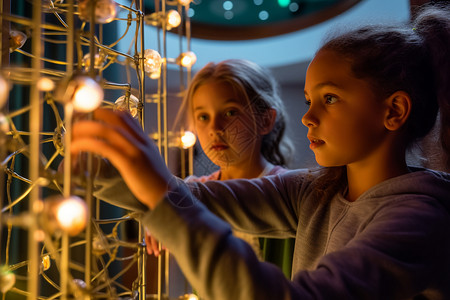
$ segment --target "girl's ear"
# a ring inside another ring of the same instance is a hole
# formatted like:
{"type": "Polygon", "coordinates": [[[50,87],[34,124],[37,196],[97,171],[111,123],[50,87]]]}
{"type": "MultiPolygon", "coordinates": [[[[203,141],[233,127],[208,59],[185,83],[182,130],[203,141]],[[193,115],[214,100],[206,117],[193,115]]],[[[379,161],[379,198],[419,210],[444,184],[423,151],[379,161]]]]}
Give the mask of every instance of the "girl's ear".
{"type": "Polygon", "coordinates": [[[401,91],[397,91],[390,96],[386,101],[387,107],[387,112],[386,117],[384,123],[385,128],[391,131],[397,130],[403,126],[407,120],[411,111],[411,99],[408,93],[401,91]]]}
{"type": "Polygon", "coordinates": [[[271,108],[269,108],[264,114],[261,119],[261,124],[258,124],[259,132],[260,135],[264,135],[269,134],[272,130],[275,124],[277,113],[275,109],[271,108]]]}

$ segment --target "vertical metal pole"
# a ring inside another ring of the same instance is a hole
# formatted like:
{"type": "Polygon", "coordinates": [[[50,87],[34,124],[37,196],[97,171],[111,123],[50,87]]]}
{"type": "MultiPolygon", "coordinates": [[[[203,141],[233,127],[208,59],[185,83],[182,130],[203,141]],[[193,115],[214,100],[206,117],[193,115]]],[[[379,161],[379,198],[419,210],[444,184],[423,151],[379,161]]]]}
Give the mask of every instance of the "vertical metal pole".
{"type": "MultiPolygon", "coordinates": [[[[87,207],[88,222],[86,228],[86,236],[85,259],[85,277],[86,289],[89,290],[91,286],[92,260],[92,243],[93,237],[92,218],[94,214],[93,183],[94,179],[93,170],[93,153],[87,153],[87,171],[86,194],[85,198],[87,207]]],[[[89,45],[90,55],[89,76],[95,79],[96,76],[95,71],[95,56],[96,52],[95,39],[95,28],[96,24],[95,15],[97,0],[89,2],[89,45]]],[[[87,117],[92,118],[91,114],[87,117]]],[[[86,299],[90,299],[87,296],[86,299]]]]}
{"type": "MultiPolygon", "coordinates": [[[[145,127],[145,80],[144,57],[145,48],[144,29],[144,5],[143,0],[139,0],[139,15],[138,15],[140,35],[140,52],[141,54],[139,58],[140,68],[140,103],[139,118],[141,125],[143,131],[145,127]]],[[[146,267],[147,255],[145,247],[144,234],[145,234],[143,226],[139,221],[139,231],[138,238],[140,243],[138,257],[138,273],[140,277],[139,286],[139,300],[146,300],[146,293],[147,273],[146,267]]]]}
{"type": "MultiPolygon", "coordinates": [[[[31,105],[30,116],[30,165],[29,169],[31,182],[36,182],[39,177],[39,155],[41,151],[39,142],[41,126],[42,114],[40,102],[41,95],[36,85],[40,75],[41,63],[40,59],[42,55],[41,26],[42,21],[41,8],[41,0],[33,0],[33,10],[32,19],[35,26],[32,33],[32,51],[33,55],[32,64],[32,83],[30,93],[30,101],[31,105]]],[[[28,233],[28,253],[29,265],[28,288],[28,300],[36,300],[39,292],[39,260],[38,243],[35,238],[36,233],[38,229],[37,226],[30,226],[28,233]]],[[[30,193],[29,198],[29,209],[34,213],[33,209],[40,200],[40,188],[37,184],[30,193]]],[[[34,216],[33,220],[37,221],[37,216],[34,216]]]]}

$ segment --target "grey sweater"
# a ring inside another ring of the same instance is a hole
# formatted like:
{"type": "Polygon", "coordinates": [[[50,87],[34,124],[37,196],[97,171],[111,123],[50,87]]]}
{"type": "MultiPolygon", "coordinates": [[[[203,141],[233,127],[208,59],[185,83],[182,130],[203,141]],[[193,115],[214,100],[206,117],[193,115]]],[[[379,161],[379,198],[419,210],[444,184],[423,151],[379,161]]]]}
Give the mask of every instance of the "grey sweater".
{"type": "Polygon", "coordinates": [[[347,202],[340,193],[328,199],[317,199],[313,193],[317,175],[308,170],[295,170],[284,174],[249,180],[242,179],[228,181],[185,184],[182,180],[153,211],[148,211],[132,197],[123,197],[119,201],[116,183],[114,195],[118,205],[141,211],[144,224],[174,255],[186,276],[201,295],[213,300],[230,299],[395,299],[412,299],[421,294],[421,299],[450,299],[450,175],[428,170],[420,170],[385,181],[367,191],[354,202],[347,202]],[[225,220],[236,229],[261,236],[286,238],[295,237],[296,241],[293,264],[293,279],[288,281],[277,268],[267,263],[260,262],[246,243],[232,236],[230,226],[216,216],[225,220]]]}

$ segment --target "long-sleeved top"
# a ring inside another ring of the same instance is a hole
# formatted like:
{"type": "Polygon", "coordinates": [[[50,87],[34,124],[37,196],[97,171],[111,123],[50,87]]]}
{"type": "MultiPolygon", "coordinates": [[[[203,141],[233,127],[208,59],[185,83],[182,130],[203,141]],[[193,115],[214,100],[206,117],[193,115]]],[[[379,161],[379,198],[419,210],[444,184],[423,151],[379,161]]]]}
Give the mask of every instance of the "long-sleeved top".
{"type": "Polygon", "coordinates": [[[151,212],[131,197],[124,197],[116,204],[142,212],[142,220],[156,238],[170,249],[188,279],[199,292],[208,299],[220,300],[225,299],[396,299],[450,299],[450,174],[427,170],[419,170],[387,180],[369,189],[354,202],[349,202],[339,193],[327,199],[315,198],[316,173],[306,170],[296,170],[279,175],[247,180],[214,181],[187,185],[181,180],[151,212]],[[232,236],[230,226],[215,215],[222,218],[237,228],[253,234],[283,238],[292,237],[296,239],[293,263],[293,276],[291,282],[273,265],[258,261],[248,244],[232,236]]]}
{"type": "MultiPolygon", "coordinates": [[[[295,241],[294,238],[285,239],[275,238],[262,238],[255,235],[244,232],[233,230],[234,237],[235,236],[242,239],[250,245],[257,256],[260,260],[273,263],[282,269],[283,273],[289,278],[291,275],[293,250],[295,241]]],[[[198,177],[199,176],[192,175],[183,180],[186,182],[202,182],[202,183],[213,180],[220,180],[221,169],[210,174],[198,177]]],[[[282,174],[289,170],[277,165],[268,164],[268,165],[258,177],[282,174]]]]}

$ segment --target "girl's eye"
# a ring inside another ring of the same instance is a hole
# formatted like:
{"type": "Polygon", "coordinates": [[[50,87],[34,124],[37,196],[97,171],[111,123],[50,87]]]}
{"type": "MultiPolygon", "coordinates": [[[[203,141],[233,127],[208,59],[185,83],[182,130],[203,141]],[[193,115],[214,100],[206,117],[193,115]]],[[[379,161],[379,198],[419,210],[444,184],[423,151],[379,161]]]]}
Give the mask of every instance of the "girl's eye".
{"type": "Polygon", "coordinates": [[[204,114],[201,114],[197,116],[197,120],[200,121],[204,121],[208,120],[208,116],[204,114]]]}
{"type": "Polygon", "coordinates": [[[238,114],[237,110],[230,110],[226,112],[225,115],[225,116],[229,117],[236,116],[238,114]]]}
{"type": "Polygon", "coordinates": [[[325,98],[327,104],[332,104],[338,101],[338,98],[332,95],[326,95],[325,98]]]}
{"type": "Polygon", "coordinates": [[[311,104],[311,101],[309,100],[305,100],[305,104],[308,106],[312,105],[311,104]]]}

